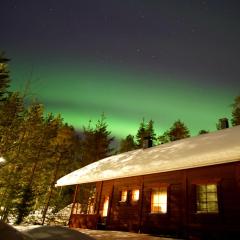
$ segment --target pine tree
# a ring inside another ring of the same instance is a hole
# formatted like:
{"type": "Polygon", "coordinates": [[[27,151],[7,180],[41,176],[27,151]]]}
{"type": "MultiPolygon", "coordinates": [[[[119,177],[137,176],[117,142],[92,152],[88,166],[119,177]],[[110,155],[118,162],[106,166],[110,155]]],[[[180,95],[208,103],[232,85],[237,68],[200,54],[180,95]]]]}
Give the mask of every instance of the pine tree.
{"type": "Polygon", "coordinates": [[[1,54],[0,52],[0,101],[3,101],[5,99],[5,95],[7,92],[8,86],[9,88],[10,81],[8,67],[9,58],[8,60],[4,55],[3,51],[1,54]]]}
{"type": "Polygon", "coordinates": [[[18,197],[19,199],[16,205],[16,212],[17,218],[16,222],[17,224],[21,223],[24,217],[27,216],[32,209],[34,202],[32,201],[33,197],[33,190],[34,178],[36,178],[36,174],[37,168],[41,159],[40,155],[43,150],[43,145],[45,140],[44,135],[44,128],[43,107],[37,103],[33,103],[29,108],[27,112],[25,120],[23,125],[24,129],[24,133],[21,141],[21,145],[23,146],[19,155],[19,159],[21,159],[21,164],[18,166],[21,168],[22,176],[21,180],[22,190],[18,197]]]}
{"type": "Polygon", "coordinates": [[[120,150],[119,152],[121,153],[129,151],[136,149],[136,144],[134,140],[134,136],[132,135],[128,135],[126,138],[121,140],[120,145],[120,150]]]}
{"type": "MultiPolygon", "coordinates": [[[[88,127],[84,128],[83,137],[83,138],[81,142],[82,150],[82,161],[83,165],[87,165],[94,162],[106,157],[110,156],[112,152],[111,144],[113,140],[113,137],[111,137],[111,133],[108,129],[108,125],[107,125],[105,116],[102,114],[100,119],[99,119],[94,127],[91,126],[91,120],[89,123],[88,127]]],[[[95,186],[91,184],[86,184],[88,185],[83,185],[80,189],[81,193],[83,193],[78,200],[86,206],[93,193],[95,186]]]]}
{"type": "Polygon", "coordinates": [[[16,210],[18,214],[15,222],[16,224],[20,224],[22,222],[23,218],[27,216],[31,211],[34,204],[34,196],[32,188],[33,187],[29,186],[30,185],[24,187],[22,193],[21,191],[20,201],[16,206],[16,210]]]}
{"type": "Polygon", "coordinates": [[[234,103],[232,105],[232,117],[231,122],[233,126],[235,126],[240,125],[240,96],[238,96],[234,99],[234,103]]]}
{"type": "Polygon", "coordinates": [[[158,140],[160,144],[164,144],[170,142],[169,131],[165,131],[163,134],[158,137],[158,140]]]}
{"type": "Polygon", "coordinates": [[[106,157],[110,155],[112,151],[111,144],[114,139],[114,138],[110,136],[111,132],[107,129],[108,125],[107,125],[105,116],[104,117],[104,113],[96,123],[95,128],[92,128],[90,120],[88,127],[84,129],[82,144],[82,149],[83,157],[82,155],[84,165],[86,165],[106,157]]]}
{"type": "Polygon", "coordinates": [[[6,154],[6,155],[10,153],[11,149],[12,149],[17,146],[17,141],[19,137],[19,135],[21,131],[21,125],[23,121],[24,116],[24,112],[23,99],[20,95],[20,94],[16,92],[9,94],[9,95],[1,105],[0,112],[0,151],[3,155],[6,154]]]}
{"type": "Polygon", "coordinates": [[[111,132],[107,130],[108,126],[106,122],[106,118],[104,114],[102,114],[100,119],[98,120],[94,130],[95,142],[96,160],[99,160],[103,158],[108,157],[111,153],[113,149],[111,148],[111,144],[114,139],[114,138],[110,136],[111,132]]]}
{"type": "Polygon", "coordinates": [[[140,124],[138,131],[136,135],[136,140],[138,148],[141,148],[143,145],[144,138],[146,134],[146,125],[144,119],[144,117],[142,121],[140,124]]]}
{"type": "Polygon", "coordinates": [[[186,127],[184,123],[179,120],[177,120],[170,129],[169,132],[169,137],[170,141],[180,140],[181,139],[186,138],[190,136],[188,128],[186,127]]]}
{"type": "Polygon", "coordinates": [[[36,207],[36,202],[42,202],[41,199],[45,194],[47,186],[51,185],[51,180],[49,176],[53,168],[47,169],[48,160],[56,153],[51,145],[52,139],[56,137],[59,126],[59,121],[50,114],[46,117],[43,116],[43,106],[38,103],[32,103],[28,110],[25,118],[24,127],[24,133],[22,141],[24,148],[21,152],[20,159],[22,159],[21,163],[22,167],[22,176],[21,180],[22,190],[19,195],[16,206],[16,210],[17,219],[16,223],[21,223],[24,217],[28,215],[33,208],[36,207]],[[28,172],[28,174],[24,173],[28,172]]]}
{"type": "Polygon", "coordinates": [[[6,221],[9,215],[12,214],[17,217],[15,222],[20,223],[26,217],[33,208],[40,208],[44,206],[44,200],[49,199],[50,205],[55,208],[63,206],[70,203],[72,189],[70,188],[60,194],[59,189],[55,189],[54,186],[56,179],[83,165],[80,161],[79,152],[81,148],[78,146],[81,144],[77,135],[73,128],[63,124],[59,116],[55,118],[51,113],[45,118],[43,114],[44,110],[41,104],[34,102],[29,105],[27,109],[24,105],[24,98],[17,92],[8,92],[8,89],[10,81],[7,68],[7,64],[8,60],[1,55],[0,60],[0,156],[3,156],[6,161],[0,166],[0,219],[6,221]],[[51,201],[50,196],[54,196],[55,201],[51,201]],[[62,195],[67,192],[68,197],[62,195]]]}
{"type": "Polygon", "coordinates": [[[156,135],[154,129],[154,121],[152,120],[150,120],[147,125],[146,128],[146,134],[145,132],[146,137],[147,137],[153,142],[151,143],[155,143],[156,139],[156,135]]]}
{"type": "Polygon", "coordinates": [[[95,161],[96,161],[94,145],[95,145],[95,136],[93,127],[91,125],[91,121],[89,121],[89,123],[87,127],[83,127],[83,131],[82,148],[82,156],[83,164],[86,165],[87,165],[95,161]]]}
{"type": "Polygon", "coordinates": [[[64,200],[63,195],[58,194],[58,190],[54,186],[58,178],[64,175],[68,172],[70,172],[77,168],[75,161],[75,151],[78,138],[74,129],[74,128],[65,124],[60,125],[59,121],[59,126],[57,136],[53,139],[52,144],[55,150],[54,149],[55,154],[53,155],[49,164],[49,167],[52,168],[51,174],[49,177],[50,181],[47,183],[48,189],[45,195],[45,200],[42,218],[42,224],[44,224],[46,215],[48,210],[48,207],[51,206],[56,210],[67,205],[66,200],[64,200]]]}
{"type": "Polygon", "coordinates": [[[5,99],[2,103],[0,110],[0,154],[2,154],[6,160],[5,164],[0,168],[0,203],[1,209],[0,211],[1,219],[5,221],[10,213],[13,209],[14,205],[14,201],[18,193],[21,183],[19,180],[21,176],[18,165],[21,161],[18,157],[20,152],[21,146],[22,125],[24,120],[24,115],[23,98],[17,93],[10,93],[5,99]],[[18,181],[15,180],[18,179],[18,181]]]}

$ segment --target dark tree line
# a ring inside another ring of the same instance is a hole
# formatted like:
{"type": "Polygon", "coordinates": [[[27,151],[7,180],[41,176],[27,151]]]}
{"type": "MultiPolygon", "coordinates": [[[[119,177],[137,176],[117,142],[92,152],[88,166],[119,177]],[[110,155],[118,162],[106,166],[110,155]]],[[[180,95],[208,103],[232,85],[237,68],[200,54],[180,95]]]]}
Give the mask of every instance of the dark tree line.
{"type": "Polygon", "coordinates": [[[63,189],[54,187],[56,180],[61,177],[76,169],[105,157],[111,154],[111,150],[110,146],[113,139],[107,129],[107,124],[104,115],[102,116],[94,127],[90,126],[86,128],[81,136],[75,129],[64,122],[60,115],[56,116],[52,114],[45,114],[44,107],[42,104],[34,100],[30,103],[26,104],[25,97],[19,92],[13,92],[9,90],[11,84],[8,68],[9,59],[5,58],[3,54],[0,55],[0,157],[4,158],[5,162],[0,165],[0,220],[7,221],[10,216],[15,216],[15,223],[20,224],[31,211],[41,209],[42,213],[43,223],[49,208],[56,212],[72,202],[72,187],[66,187],[63,189]]]}
{"type": "MultiPolygon", "coordinates": [[[[175,121],[172,126],[161,135],[157,137],[155,133],[153,120],[151,120],[146,124],[143,118],[139,126],[137,133],[135,137],[133,135],[129,135],[125,138],[121,140],[120,145],[120,153],[137,149],[142,147],[144,138],[147,137],[154,145],[162,144],[190,137],[190,133],[188,127],[180,120],[175,121]]],[[[234,99],[234,103],[231,105],[232,109],[232,116],[231,120],[232,126],[240,125],[240,96],[238,96],[234,99]]],[[[217,130],[221,130],[225,127],[221,125],[228,125],[228,123],[224,124],[220,120],[216,125],[217,130]]],[[[201,129],[198,133],[198,135],[209,133],[208,130],[201,129]]],[[[224,117],[222,120],[227,121],[224,117]]]]}
{"type": "Polygon", "coordinates": [[[173,123],[172,127],[161,135],[157,137],[155,133],[154,126],[154,122],[155,121],[151,120],[146,124],[144,120],[144,118],[140,124],[140,125],[136,135],[136,142],[133,135],[129,135],[124,139],[121,140],[120,145],[120,152],[124,152],[140,148],[142,148],[144,139],[146,139],[152,143],[154,145],[162,144],[165,143],[185,138],[190,136],[188,128],[186,127],[184,123],[179,120],[173,123]]]}

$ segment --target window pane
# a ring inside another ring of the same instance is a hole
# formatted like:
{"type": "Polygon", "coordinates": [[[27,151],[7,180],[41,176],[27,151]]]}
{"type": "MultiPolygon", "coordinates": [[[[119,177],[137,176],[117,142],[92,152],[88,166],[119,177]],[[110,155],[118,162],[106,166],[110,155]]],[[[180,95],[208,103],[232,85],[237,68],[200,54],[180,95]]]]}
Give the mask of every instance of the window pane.
{"type": "Polygon", "coordinates": [[[202,193],[206,192],[206,185],[197,185],[197,191],[201,192],[202,193]]]}
{"type": "Polygon", "coordinates": [[[203,202],[199,202],[197,206],[197,212],[206,212],[207,210],[207,204],[203,202]]]}
{"type": "Polygon", "coordinates": [[[167,211],[167,204],[165,203],[161,203],[160,206],[160,212],[162,213],[166,213],[167,211]]]}
{"type": "Polygon", "coordinates": [[[127,200],[127,190],[125,190],[121,192],[121,202],[126,202],[127,200]]]}
{"type": "Polygon", "coordinates": [[[156,213],[160,212],[160,208],[159,205],[153,205],[152,208],[152,213],[156,213]]]}
{"type": "Polygon", "coordinates": [[[153,205],[159,205],[159,197],[160,193],[159,192],[155,192],[153,195],[153,205]]]}
{"type": "Polygon", "coordinates": [[[208,205],[208,212],[218,212],[218,207],[217,202],[209,202],[208,205]]]}
{"type": "Polygon", "coordinates": [[[207,200],[210,201],[217,201],[217,193],[215,192],[211,193],[213,192],[211,192],[207,194],[207,200]]]}
{"type": "Polygon", "coordinates": [[[138,190],[133,190],[132,193],[132,200],[134,201],[138,201],[139,199],[139,190],[137,189],[138,190]]]}
{"type": "Polygon", "coordinates": [[[215,184],[203,184],[201,185],[197,185],[197,189],[196,187],[197,193],[197,212],[206,213],[210,212],[214,212],[214,213],[218,212],[218,206],[217,189],[217,185],[215,184]]]}
{"type": "Polygon", "coordinates": [[[206,201],[207,198],[207,194],[204,192],[198,192],[198,200],[201,202],[206,201]]]}
{"type": "Polygon", "coordinates": [[[166,204],[167,202],[167,192],[161,192],[159,196],[159,202],[162,204],[166,204]]]}
{"type": "Polygon", "coordinates": [[[167,188],[165,187],[163,188],[155,189],[152,191],[151,202],[151,212],[154,213],[166,213],[167,211],[167,188]]]}
{"type": "Polygon", "coordinates": [[[216,184],[208,184],[207,187],[207,192],[216,192],[217,191],[217,187],[216,184]]]}

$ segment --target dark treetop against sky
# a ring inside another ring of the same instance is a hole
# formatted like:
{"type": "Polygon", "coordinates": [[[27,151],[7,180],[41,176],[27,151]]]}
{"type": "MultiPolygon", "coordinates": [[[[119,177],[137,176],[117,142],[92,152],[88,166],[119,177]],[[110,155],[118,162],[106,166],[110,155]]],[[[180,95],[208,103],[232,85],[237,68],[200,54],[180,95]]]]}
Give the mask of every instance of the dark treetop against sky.
{"type": "Polygon", "coordinates": [[[158,134],[168,129],[176,119],[181,119],[189,128],[193,136],[201,129],[215,130],[216,123],[220,117],[231,117],[231,109],[230,105],[235,97],[240,94],[240,69],[239,64],[240,42],[240,0],[235,0],[113,0],[20,0],[0,0],[1,12],[0,18],[1,26],[0,49],[6,52],[7,56],[12,59],[10,67],[12,79],[12,89],[23,89],[27,80],[31,80],[31,94],[44,104],[48,112],[61,113],[66,122],[72,124],[77,128],[87,125],[89,119],[95,121],[104,112],[113,135],[123,137],[130,133],[135,134],[142,118],[155,120],[155,127],[158,134]]]}

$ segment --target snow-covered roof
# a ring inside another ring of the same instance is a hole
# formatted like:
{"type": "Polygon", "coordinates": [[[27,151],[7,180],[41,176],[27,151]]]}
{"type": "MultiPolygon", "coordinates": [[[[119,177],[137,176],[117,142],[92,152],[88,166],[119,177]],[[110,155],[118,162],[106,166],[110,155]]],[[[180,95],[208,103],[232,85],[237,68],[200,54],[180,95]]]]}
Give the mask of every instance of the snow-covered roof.
{"type": "Polygon", "coordinates": [[[148,174],[172,171],[212,165],[225,163],[229,162],[240,161],[240,126],[236,126],[231,128],[180,140],[145,149],[139,149],[116,155],[100,160],[68,174],[57,181],[56,186],[70,185],[108,180],[127,177],[144,175],[148,174]]]}

